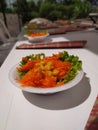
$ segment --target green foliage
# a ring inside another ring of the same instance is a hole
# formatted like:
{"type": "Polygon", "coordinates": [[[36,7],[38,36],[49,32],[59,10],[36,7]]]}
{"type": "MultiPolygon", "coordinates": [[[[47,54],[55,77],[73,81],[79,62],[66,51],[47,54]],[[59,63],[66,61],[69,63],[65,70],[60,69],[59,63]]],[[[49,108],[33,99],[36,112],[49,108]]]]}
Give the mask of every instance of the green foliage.
{"type": "Polygon", "coordinates": [[[74,79],[78,72],[78,71],[82,69],[82,61],[78,59],[80,58],[78,56],[70,55],[69,56],[68,52],[64,51],[60,57],[60,60],[65,61],[67,61],[71,63],[72,67],[72,69],[68,72],[68,76],[63,80],[66,82],[67,82],[73,79],[74,79]]]}
{"type": "Polygon", "coordinates": [[[46,0],[43,2],[47,3],[56,4],[58,2],[55,0],[46,0]]]}
{"type": "MultiPolygon", "coordinates": [[[[23,23],[26,23],[27,22],[33,18],[37,17],[41,17],[46,18],[51,20],[64,19],[70,20],[71,19],[83,18],[88,17],[88,15],[92,10],[92,6],[89,1],[91,0],[38,0],[37,4],[36,2],[35,4],[34,0],[15,0],[13,3],[13,9],[12,13],[13,12],[19,13],[17,14],[21,15],[23,23]]],[[[2,3],[3,3],[3,7],[5,11],[6,6],[4,6],[4,4],[6,4],[5,0],[1,0],[0,3],[0,10],[1,8],[2,3]]],[[[11,12],[11,11],[12,10],[6,9],[6,12],[11,12]]]]}
{"type": "Polygon", "coordinates": [[[62,13],[61,12],[57,10],[54,10],[50,12],[48,16],[48,20],[49,19],[54,21],[58,19],[62,19],[62,13]]]}
{"type": "Polygon", "coordinates": [[[36,3],[36,7],[38,12],[39,13],[41,5],[43,2],[43,0],[38,0],[37,5],[36,3]]]}
{"type": "Polygon", "coordinates": [[[4,0],[0,0],[0,11],[5,10],[6,10],[7,6],[6,1],[4,0]]]}
{"type": "Polygon", "coordinates": [[[43,17],[48,18],[49,15],[52,10],[54,10],[55,7],[54,4],[49,3],[51,2],[47,3],[49,2],[45,2],[41,4],[40,11],[40,16],[43,17]]]}
{"type": "Polygon", "coordinates": [[[91,12],[91,4],[85,0],[83,1],[85,2],[81,2],[81,5],[79,2],[75,4],[75,8],[74,13],[76,16],[75,18],[84,18],[88,16],[89,12],[91,12]]]}
{"type": "Polygon", "coordinates": [[[13,5],[15,12],[22,16],[22,22],[24,23],[29,20],[30,15],[29,12],[29,6],[27,1],[25,0],[18,0],[14,2],[13,5]]]}

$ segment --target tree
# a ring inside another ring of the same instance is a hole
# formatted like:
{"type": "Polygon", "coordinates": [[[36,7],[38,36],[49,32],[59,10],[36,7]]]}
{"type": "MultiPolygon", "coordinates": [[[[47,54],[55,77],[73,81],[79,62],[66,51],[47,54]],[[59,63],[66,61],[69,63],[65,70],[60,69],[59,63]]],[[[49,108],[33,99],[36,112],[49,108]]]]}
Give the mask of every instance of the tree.
{"type": "Polygon", "coordinates": [[[14,9],[17,14],[20,15],[21,15],[23,24],[27,21],[29,20],[29,11],[28,2],[25,0],[16,0],[13,4],[14,9]]]}
{"type": "Polygon", "coordinates": [[[86,0],[81,1],[79,0],[73,0],[75,1],[74,5],[74,9],[73,14],[74,18],[83,18],[87,17],[90,12],[92,8],[91,9],[91,4],[86,0]]]}
{"type": "Polygon", "coordinates": [[[34,0],[16,0],[14,3],[14,8],[18,14],[22,16],[22,20],[24,24],[25,23],[29,21],[31,19],[37,17],[41,17],[46,18],[51,20],[64,19],[70,20],[73,19],[79,18],[83,18],[87,17],[91,10],[90,2],[89,2],[86,0],[38,0],[38,1],[36,4],[34,0]]]}
{"type": "Polygon", "coordinates": [[[45,2],[41,4],[40,11],[40,16],[43,17],[48,18],[49,15],[51,11],[53,11],[55,7],[54,8],[54,4],[49,3],[51,2],[47,3],[49,2],[45,2]]]}
{"type": "Polygon", "coordinates": [[[36,12],[36,6],[34,1],[33,0],[29,0],[28,3],[29,11],[35,10],[36,12]]]}
{"type": "Polygon", "coordinates": [[[1,0],[0,3],[0,9],[3,14],[4,22],[6,26],[7,26],[7,25],[6,12],[5,14],[7,6],[7,5],[5,0],[1,0]]]}
{"type": "Polygon", "coordinates": [[[73,4],[73,0],[62,0],[62,4],[70,5],[73,4]]]}
{"type": "Polygon", "coordinates": [[[55,0],[45,0],[46,3],[56,4],[58,2],[55,0]]]}
{"type": "Polygon", "coordinates": [[[38,1],[37,6],[33,0],[29,0],[28,3],[28,7],[29,19],[31,19],[39,16],[39,11],[40,5],[40,1],[38,1]],[[38,4],[39,4],[39,5],[38,6],[38,4]]]}
{"type": "Polygon", "coordinates": [[[86,0],[89,1],[91,4],[96,5],[98,4],[98,0],[86,0]]]}
{"type": "Polygon", "coordinates": [[[37,5],[36,5],[38,12],[40,9],[41,5],[43,2],[43,0],[38,0],[37,5]]]}

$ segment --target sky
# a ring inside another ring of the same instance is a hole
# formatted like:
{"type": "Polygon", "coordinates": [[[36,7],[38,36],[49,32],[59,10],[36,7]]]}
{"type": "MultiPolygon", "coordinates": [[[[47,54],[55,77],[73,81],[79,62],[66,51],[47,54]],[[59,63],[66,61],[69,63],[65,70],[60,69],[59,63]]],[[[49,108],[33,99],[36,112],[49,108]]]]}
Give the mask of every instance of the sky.
{"type": "MultiPolygon", "coordinates": [[[[6,0],[7,3],[11,3],[15,1],[16,0],[6,0]]],[[[39,0],[34,0],[36,2],[39,0]]],[[[97,1],[98,1],[98,0],[97,0],[97,1]]]]}
{"type": "Polygon", "coordinates": [[[8,4],[13,2],[14,1],[16,0],[5,0],[8,4]]]}
{"type": "MultiPolygon", "coordinates": [[[[10,4],[8,3],[12,3],[17,0],[6,0],[7,3],[10,4]]],[[[36,2],[39,0],[34,0],[36,2]]]]}
{"type": "Polygon", "coordinates": [[[6,2],[11,3],[16,0],[6,0],[6,2]]]}
{"type": "MultiPolygon", "coordinates": [[[[6,0],[6,2],[11,3],[16,0],[6,0]]],[[[33,1],[37,1],[39,0],[35,0],[33,1]]]]}

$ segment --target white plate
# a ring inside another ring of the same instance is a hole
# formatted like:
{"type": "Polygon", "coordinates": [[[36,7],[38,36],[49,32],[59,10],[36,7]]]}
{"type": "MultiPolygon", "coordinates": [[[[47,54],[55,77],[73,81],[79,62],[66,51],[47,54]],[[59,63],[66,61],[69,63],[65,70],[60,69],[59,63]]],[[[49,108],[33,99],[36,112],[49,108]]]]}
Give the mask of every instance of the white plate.
{"type": "Polygon", "coordinates": [[[18,74],[16,70],[16,66],[17,67],[20,65],[18,64],[14,66],[13,66],[9,73],[9,78],[10,80],[14,85],[22,90],[26,91],[27,92],[35,93],[40,94],[45,94],[54,93],[66,90],[73,87],[74,86],[80,82],[83,77],[84,74],[82,70],[78,72],[77,76],[72,80],[69,82],[59,87],[47,88],[39,88],[31,87],[29,86],[24,88],[22,87],[21,86],[19,83],[17,83],[16,79],[19,78],[18,74]]]}
{"type": "Polygon", "coordinates": [[[48,35],[49,37],[49,33],[47,33],[47,34],[43,36],[39,36],[31,37],[27,35],[24,35],[24,37],[29,38],[27,39],[31,42],[38,42],[43,41],[48,35]]]}

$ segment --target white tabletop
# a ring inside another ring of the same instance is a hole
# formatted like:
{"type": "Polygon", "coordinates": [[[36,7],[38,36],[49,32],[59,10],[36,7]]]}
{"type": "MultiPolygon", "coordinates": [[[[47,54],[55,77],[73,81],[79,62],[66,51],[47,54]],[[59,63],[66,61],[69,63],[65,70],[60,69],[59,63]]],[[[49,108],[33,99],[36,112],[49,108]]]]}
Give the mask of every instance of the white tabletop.
{"type": "MultiPolygon", "coordinates": [[[[15,49],[15,45],[8,56],[3,64],[0,69],[0,130],[84,130],[84,128],[87,122],[88,118],[93,106],[98,93],[98,78],[97,80],[98,74],[97,68],[98,66],[98,55],[89,50],[85,48],[69,49],[39,49],[17,50],[15,49]],[[80,83],[73,87],[65,91],[49,95],[41,95],[25,92],[16,87],[10,82],[9,77],[9,73],[12,67],[15,65],[20,61],[22,57],[33,53],[36,54],[42,52],[48,55],[53,54],[51,53],[56,53],[65,50],[70,54],[78,55],[79,57],[83,62],[83,66],[84,76],[82,80],[80,83]]],[[[54,41],[58,39],[59,40],[64,40],[64,38],[60,36],[61,37],[55,38],[54,37],[54,41]]],[[[19,42],[18,41],[17,45],[21,43],[19,42]]]]}

